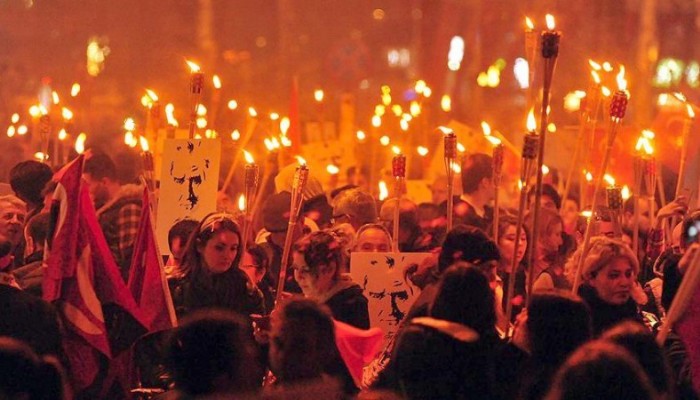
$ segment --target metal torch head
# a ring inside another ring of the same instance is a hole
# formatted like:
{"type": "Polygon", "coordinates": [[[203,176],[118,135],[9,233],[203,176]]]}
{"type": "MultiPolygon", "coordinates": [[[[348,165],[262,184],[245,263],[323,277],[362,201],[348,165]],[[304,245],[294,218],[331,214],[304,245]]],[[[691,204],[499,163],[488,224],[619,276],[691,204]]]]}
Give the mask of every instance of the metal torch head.
{"type": "Polygon", "coordinates": [[[245,188],[253,188],[253,190],[258,187],[259,175],[259,168],[257,164],[245,164],[245,188]]]}
{"type": "Polygon", "coordinates": [[[628,97],[626,92],[621,90],[617,90],[614,94],[611,100],[609,111],[611,119],[614,121],[618,121],[622,119],[625,115],[628,102],[628,97]]]}
{"type": "Polygon", "coordinates": [[[623,206],[622,191],[620,187],[607,187],[606,192],[607,202],[608,208],[614,211],[621,211],[623,206]]]}
{"type": "Polygon", "coordinates": [[[532,160],[536,158],[537,156],[539,144],[539,136],[531,133],[532,134],[527,134],[524,138],[524,142],[523,146],[522,157],[523,159],[532,160]]]}
{"type": "Polygon", "coordinates": [[[556,31],[544,31],[541,35],[541,40],[542,46],[541,51],[542,57],[546,59],[557,58],[559,50],[559,44],[561,36],[560,32],[556,31]]]}
{"type": "Polygon", "coordinates": [[[405,178],[406,174],[406,156],[402,154],[397,154],[399,155],[394,156],[392,160],[392,175],[396,178],[405,178]]]}
{"type": "Polygon", "coordinates": [[[449,133],[444,135],[444,157],[448,159],[456,159],[457,155],[457,137],[453,131],[449,133]]]}
{"type": "Polygon", "coordinates": [[[201,72],[193,72],[191,75],[191,80],[190,85],[192,94],[196,94],[198,95],[202,93],[203,84],[204,80],[204,74],[201,72]]]}
{"type": "Polygon", "coordinates": [[[495,177],[499,177],[502,175],[502,171],[504,162],[504,147],[501,143],[493,148],[493,174],[495,177]]]}

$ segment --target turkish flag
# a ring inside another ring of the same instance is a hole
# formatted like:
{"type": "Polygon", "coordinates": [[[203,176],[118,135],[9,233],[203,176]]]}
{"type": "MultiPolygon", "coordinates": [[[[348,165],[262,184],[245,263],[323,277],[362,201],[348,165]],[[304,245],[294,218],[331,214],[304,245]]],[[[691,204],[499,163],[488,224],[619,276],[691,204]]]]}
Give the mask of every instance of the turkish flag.
{"type": "Polygon", "coordinates": [[[63,340],[74,388],[78,391],[103,383],[107,385],[112,382],[97,382],[98,372],[104,372],[105,360],[118,356],[146,331],[146,325],[131,294],[124,283],[99,226],[87,186],[82,183],[84,156],[81,155],[54,176],[57,184],[51,209],[50,229],[45,255],[47,267],[43,283],[43,296],[46,301],[54,303],[58,310],[66,330],[63,340]]]}
{"type": "Polygon", "coordinates": [[[127,285],[146,320],[149,332],[153,332],[172,328],[177,326],[176,318],[171,296],[164,271],[162,257],[157,244],[149,198],[149,191],[145,186],[143,197],[141,219],[132,257],[129,279],[127,285]]]}

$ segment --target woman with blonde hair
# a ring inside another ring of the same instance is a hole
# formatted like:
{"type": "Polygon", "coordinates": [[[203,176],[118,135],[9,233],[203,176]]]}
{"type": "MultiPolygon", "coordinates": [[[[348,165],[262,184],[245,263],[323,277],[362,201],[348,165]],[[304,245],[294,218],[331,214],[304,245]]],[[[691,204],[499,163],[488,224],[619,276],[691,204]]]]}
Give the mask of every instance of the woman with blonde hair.
{"type": "Polygon", "coordinates": [[[587,251],[583,255],[582,248],[576,251],[567,264],[567,270],[575,272],[581,255],[585,257],[580,274],[581,285],[578,289],[578,293],[591,309],[594,336],[598,335],[608,328],[625,320],[632,320],[643,322],[642,316],[632,296],[637,288],[636,278],[639,272],[639,263],[632,251],[626,244],[619,240],[601,236],[592,239],[587,251]]]}

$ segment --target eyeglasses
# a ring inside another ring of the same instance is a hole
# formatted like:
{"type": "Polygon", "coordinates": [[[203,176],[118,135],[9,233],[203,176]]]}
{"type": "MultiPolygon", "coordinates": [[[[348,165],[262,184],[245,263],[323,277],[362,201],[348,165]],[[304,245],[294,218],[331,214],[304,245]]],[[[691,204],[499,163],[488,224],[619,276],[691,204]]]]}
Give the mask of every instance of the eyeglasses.
{"type": "Polygon", "coordinates": [[[342,214],[334,215],[333,214],[331,222],[334,224],[341,223],[340,219],[344,220],[341,222],[349,222],[350,218],[350,215],[345,213],[342,214]]]}

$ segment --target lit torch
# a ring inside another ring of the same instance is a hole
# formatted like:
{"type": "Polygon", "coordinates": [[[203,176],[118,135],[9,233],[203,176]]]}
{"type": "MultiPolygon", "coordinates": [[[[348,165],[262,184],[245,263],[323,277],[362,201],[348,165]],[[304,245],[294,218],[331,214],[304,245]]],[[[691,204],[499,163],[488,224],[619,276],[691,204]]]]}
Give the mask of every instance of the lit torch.
{"type": "Polygon", "coordinates": [[[399,245],[400,206],[400,202],[406,175],[406,155],[398,153],[392,158],[392,174],[395,179],[395,187],[394,185],[396,203],[394,208],[393,231],[393,248],[396,253],[400,252],[399,245]]]}
{"type": "Polygon", "coordinates": [[[257,194],[259,179],[259,167],[255,162],[251,154],[243,149],[246,162],[245,168],[244,187],[245,206],[244,211],[244,217],[243,242],[242,247],[244,253],[247,246],[253,219],[252,209],[249,205],[254,204],[257,194]]]}
{"type": "Polygon", "coordinates": [[[298,220],[303,201],[303,192],[307,183],[309,174],[309,170],[304,159],[298,157],[300,165],[296,168],[292,186],[289,221],[284,244],[278,280],[276,298],[276,304],[281,299],[286,280],[287,270],[289,263],[289,259],[294,233],[298,220]]]}
{"type": "MultiPolygon", "coordinates": [[[[618,89],[613,95],[609,109],[609,126],[605,154],[599,172],[594,189],[591,210],[596,211],[598,204],[598,197],[607,169],[611,155],[612,148],[621,122],[625,115],[628,101],[627,82],[625,79],[625,68],[621,65],[620,72],[617,76],[618,89]]],[[[572,293],[576,294],[580,283],[580,277],[585,257],[580,257],[576,273],[573,284],[572,293]]],[[[586,254],[591,238],[593,224],[588,223],[583,241],[582,254],[586,254]]]]}
{"type": "Polygon", "coordinates": [[[142,151],[140,155],[141,156],[144,174],[144,179],[149,190],[152,194],[155,190],[155,186],[154,171],[155,171],[154,164],[153,153],[150,151],[148,139],[144,136],[140,136],[139,140],[142,151]]]}
{"type": "Polygon", "coordinates": [[[196,125],[198,105],[201,97],[204,79],[204,75],[198,65],[188,60],[186,61],[190,68],[190,81],[191,103],[191,111],[189,125],[189,138],[193,139],[194,137],[196,125]]]}
{"type": "Polygon", "coordinates": [[[438,131],[443,134],[444,142],[444,159],[447,181],[447,232],[450,232],[453,226],[454,182],[455,168],[457,157],[457,137],[453,130],[445,127],[439,127],[438,131]]]}

